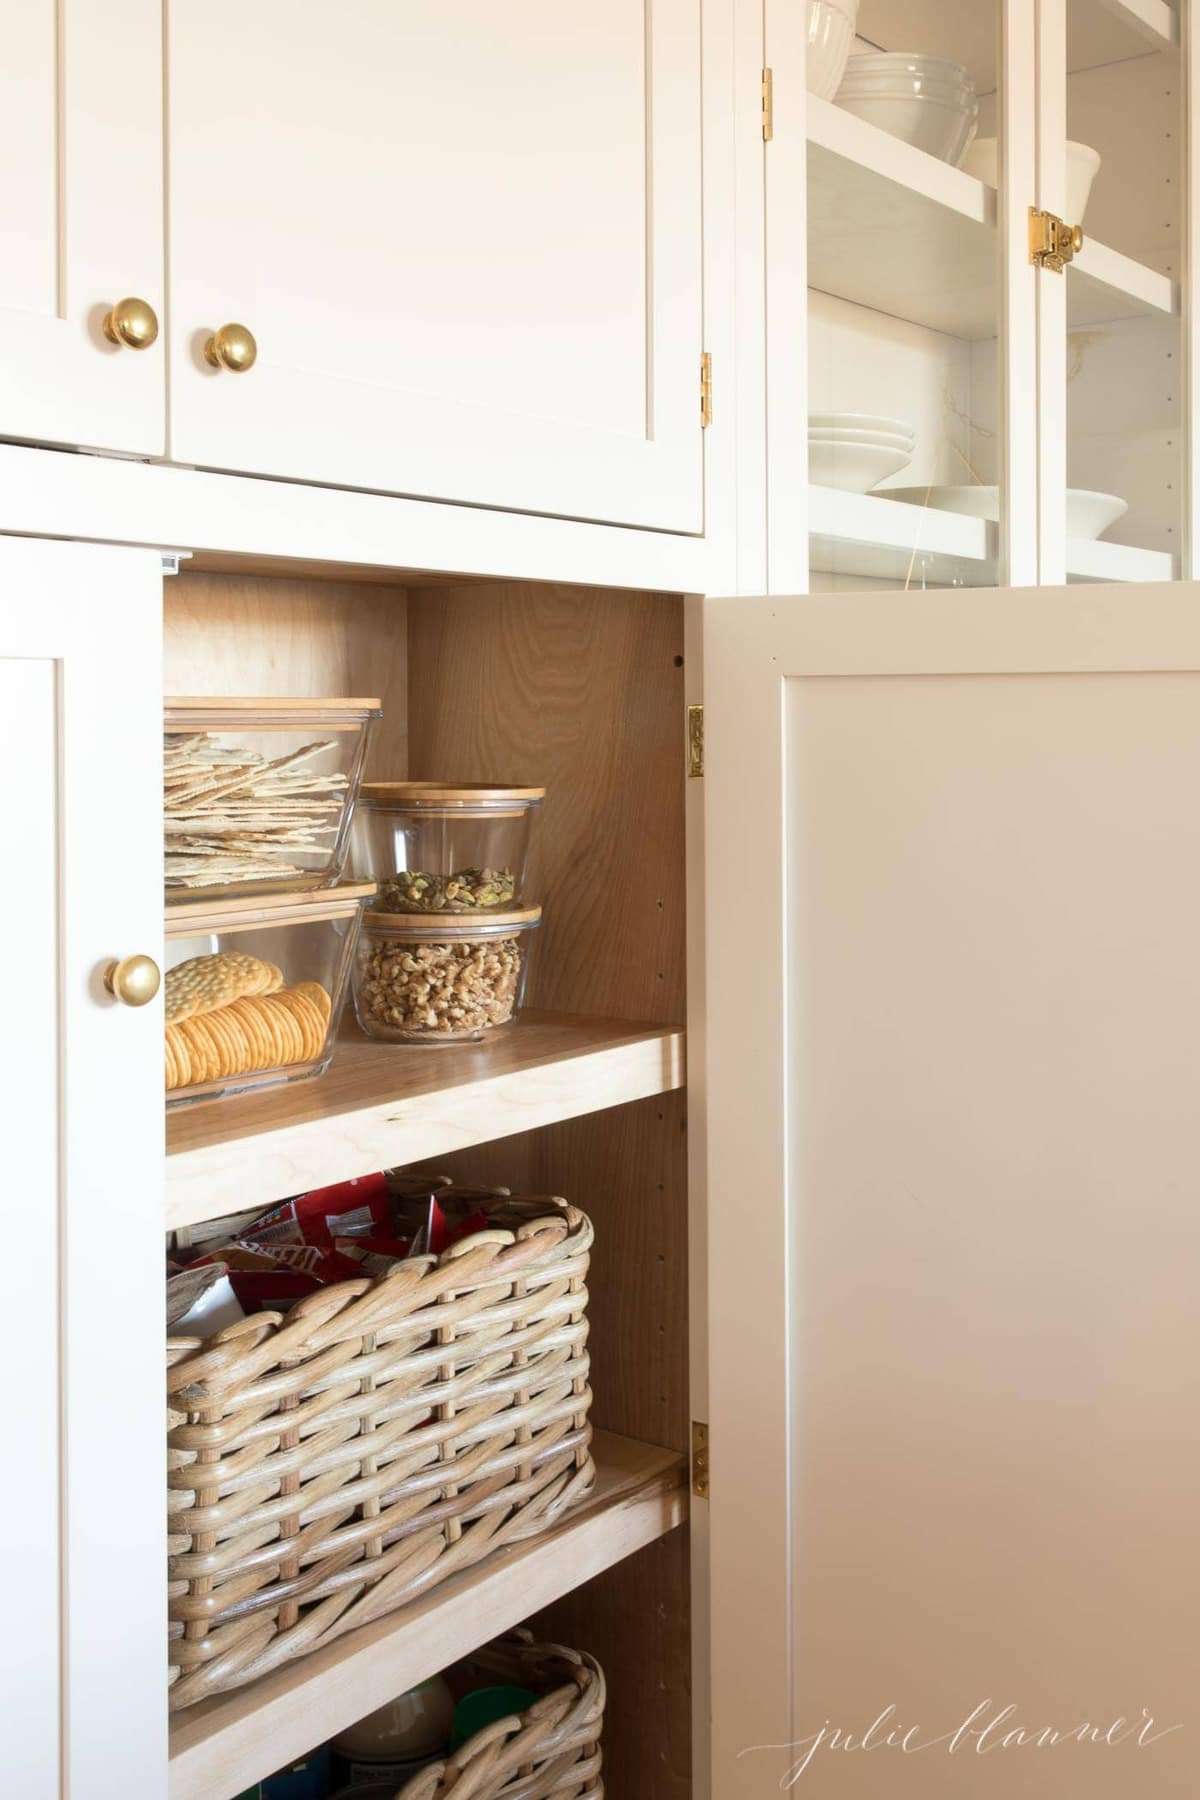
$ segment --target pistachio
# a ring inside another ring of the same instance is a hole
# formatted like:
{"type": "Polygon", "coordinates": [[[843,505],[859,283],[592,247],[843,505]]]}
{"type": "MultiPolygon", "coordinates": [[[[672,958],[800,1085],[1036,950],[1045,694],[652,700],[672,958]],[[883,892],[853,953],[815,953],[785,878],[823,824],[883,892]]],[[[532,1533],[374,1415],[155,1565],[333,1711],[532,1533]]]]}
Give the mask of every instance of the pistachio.
{"type": "Polygon", "coordinates": [[[511,869],[468,868],[447,874],[405,870],[381,881],[375,905],[376,910],[394,913],[443,910],[455,912],[507,906],[513,903],[517,891],[514,875],[511,869]]]}

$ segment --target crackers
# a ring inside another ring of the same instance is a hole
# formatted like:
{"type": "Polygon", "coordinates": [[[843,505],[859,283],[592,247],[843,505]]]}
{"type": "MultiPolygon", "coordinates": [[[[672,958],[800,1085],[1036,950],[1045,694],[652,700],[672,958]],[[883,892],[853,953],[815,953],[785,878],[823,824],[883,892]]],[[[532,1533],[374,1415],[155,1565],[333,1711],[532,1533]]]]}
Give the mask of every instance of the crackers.
{"type": "Polygon", "coordinates": [[[241,883],[300,878],[312,869],[291,859],[297,855],[327,859],[332,855],[346,799],[349,779],[339,770],[319,766],[335,748],[335,739],[314,740],[272,760],[242,746],[229,747],[211,733],[168,733],[164,740],[164,813],[166,886],[173,889],[200,889],[241,883]]]}
{"type": "Polygon", "coordinates": [[[170,1091],[317,1060],[324,1046],[331,1014],[331,998],[321,983],[306,981],[287,988],[277,965],[234,952],[191,959],[167,973],[167,1006],[164,1053],[166,1089],[170,1091]]]}
{"type": "Polygon", "coordinates": [[[244,996],[268,993],[283,986],[282,972],[277,966],[256,957],[236,952],[222,952],[192,958],[167,971],[164,985],[165,1019],[173,1024],[216,1009],[244,996]]]}

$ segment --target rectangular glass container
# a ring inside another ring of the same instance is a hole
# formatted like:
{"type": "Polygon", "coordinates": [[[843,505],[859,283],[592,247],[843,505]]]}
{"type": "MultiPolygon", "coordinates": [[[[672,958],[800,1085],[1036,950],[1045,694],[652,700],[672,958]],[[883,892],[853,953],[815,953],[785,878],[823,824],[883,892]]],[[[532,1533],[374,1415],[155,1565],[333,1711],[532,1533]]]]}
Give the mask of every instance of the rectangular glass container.
{"type": "Polygon", "coordinates": [[[371,727],[382,711],[378,699],[298,698],[176,698],[164,702],[164,801],[165,889],[169,899],[192,893],[205,898],[319,888],[338,882],[345,867],[353,813],[361,783],[371,727]]]}
{"type": "Polygon", "coordinates": [[[244,898],[220,903],[190,901],[166,907],[165,1072],[168,1108],[322,1074],[330,1062],[362,913],[374,891],[373,883],[346,883],[314,893],[244,898]]]}

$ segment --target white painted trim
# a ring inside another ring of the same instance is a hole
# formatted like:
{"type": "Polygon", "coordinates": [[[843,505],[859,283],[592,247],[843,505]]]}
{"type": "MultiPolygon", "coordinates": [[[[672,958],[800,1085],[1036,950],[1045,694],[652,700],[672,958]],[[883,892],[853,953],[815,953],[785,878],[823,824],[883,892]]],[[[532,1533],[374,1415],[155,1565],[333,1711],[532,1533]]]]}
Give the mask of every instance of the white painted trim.
{"type": "Polygon", "coordinates": [[[683,592],[708,592],[709,547],[703,539],[662,533],[185,469],[167,465],[0,444],[0,531],[124,544],[156,545],[264,557],[286,557],[383,569],[411,569],[683,592]]]}
{"type": "MultiPolygon", "coordinates": [[[[1067,286],[1071,273],[1061,277],[1045,270],[1036,272],[1038,325],[1038,377],[1037,394],[1039,507],[1038,520],[1039,579],[1043,585],[1061,584],[1066,578],[1066,372],[1067,286]]],[[[1038,0],[1037,29],[1037,206],[1065,218],[1066,79],[1066,0],[1038,0]]]]}
{"type": "MultiPolygon", "coordinates": [[[[763,203],[765,210],[765,418],[768,459],[768,587],[773,592],[805,592],[809,585],[808,384],[808,280],[807,197],[808,132],[820,104],[807,92],[805,11],[787,0],[765,0],[765,61],[774,71],[774,138],[765,146],[763,203]]],[[[836,122],[861,123],[831,106],[826,109],[836,122]]]]}
{"type": "Polygon", "coordinates": [[[1196,436],[1200,419],[1200,284],[1197,279],[1197,258],[1200,254],[1200,123],[1194,110],[1200,103],[1200,36],[1194,0],[1181,0],[1183,15],[1181,24],[1183,93],[1182,112],[1183,121],[1184,237],[1182,267],[1182,311],[1181,350],[1184,364],[1183,413],[1185,437],[1182,571],[1185,579],[1195,579],[1200,570],[1200,450],[1196,436]]]}
{"type": "Polygon", "coordinates": [[[1035,71],[1036,54],[1036,0],[1009,0],[1001,9],[1000,87],[997,123],[1001,139],[1001,174],[998,214],[1001,295],[998,415],[1003,424],[999,582],[1012,586],[1030,586],[1038,581],[1038,311],[1037,274],[1028,256],[1028,208],[1037,186],[1035,71]]]}

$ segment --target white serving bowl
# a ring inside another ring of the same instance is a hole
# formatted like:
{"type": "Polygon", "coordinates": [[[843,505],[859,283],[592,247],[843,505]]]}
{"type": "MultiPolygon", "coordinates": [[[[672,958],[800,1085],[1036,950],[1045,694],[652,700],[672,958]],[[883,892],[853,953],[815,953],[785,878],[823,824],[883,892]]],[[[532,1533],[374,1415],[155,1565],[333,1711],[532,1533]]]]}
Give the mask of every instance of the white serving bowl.
{"type": "Polygon", "coordinates": [[[847,91],[866,92],[883,92],[893,96],[925,94],[935,98],[968,102],[977,97],[973,80],[965,67],[937,58],[927,58],[902,54],[852,55],[847,61],[842,84],[847,91]]]}
{"type": "MultiPolygon", "coordinates": [[[[1076,141],[1066,141],[1066,221],[1072,224],[1082,224],[1093,183],[1101,165],[1101,155],[1090,146],[1076,141]]],[[[993,187],[998,187],[998,139],[991,137],[975,139],[966,152],[961,165],[966,171],[993,187]]]]}
{"type": "MultiPolygon", "coordinates": [[[[936,510],[958,513],[994,521],[999,519],[999,490],[994,484],[897,488],[886,490],[885,497],[920,506],[927,505],[936,510]]],[[[1128,510],[1128,503],[1120,497],[1088,490],[1067,489],[1066,498],[1066,529],[1068,538],[1096,540],[1128,510]]]]}
{"type": "Polygon", "coordinates": [[[832,100],[838,89],[855,36],[858,0],[807,0],[807,86],[809,91],[826,100],[832,100]]]}
{"type": "Polygon", "coordinates": [[[878,431],[830,430],[809,428],[809,441],[827,443],[856,443],[879,444],[906,449],[911,453],[915,447],[915,436],[878,431]]]}
{"type": "Polygon", "coordinates": [[[865,121],[936,158],[957,165],[972,141],[977,125],[979,101],[949,102],[922,95],[885,95],[847,93],[843,84],[837,95],[837,104],[865,121]]]}
{"type": "Polygon", "coordinates": [[[907,421],[884,416],[861,413],[845,412],[841,413],[809,413],[809,428],[821,431],[849,429],[865,431],[875,430],[915,438],[915,428],[907,421]]]}
{"type": "Polygon", "coordinates": [[[809,442],[809,480],[815,484],[863,494],[903,468],[911,461],[912,451],[904,447],[876,444],[809,442]]]}

